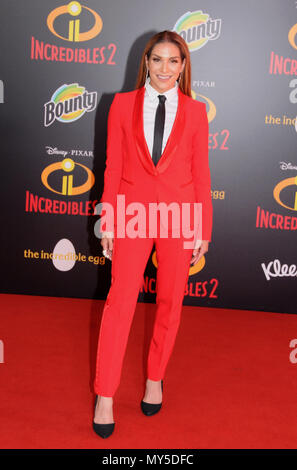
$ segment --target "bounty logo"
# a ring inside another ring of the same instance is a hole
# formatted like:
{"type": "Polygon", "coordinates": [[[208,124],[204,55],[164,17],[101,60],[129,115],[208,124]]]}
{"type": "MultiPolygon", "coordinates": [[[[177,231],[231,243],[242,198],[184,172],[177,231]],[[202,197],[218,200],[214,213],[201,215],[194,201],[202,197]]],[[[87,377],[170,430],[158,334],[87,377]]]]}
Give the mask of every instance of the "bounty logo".
{"type": "Polygon", "coordinates": [[[178,19],[173,29],[173,31],[177,32],[186,42],[189,48],[190,52],[197,50],[201,48],[206,45],[209,40],[213,40],[217,39],[220,35],[221,31],[221,27],[222,19],[211,19],[209,15],[200,11],[189,12],[186,13],[178,19]]]}
{"type": "Polygon", "coordinates": [[[84,87],[80,86],[76,83],[68,84],[64,84],[53,93],[51,100],[44,105],[44,126],[47,127],[51,125],[55,120],[57,120],[63,123],[67,123],[75,121],[81,118],[86,112],[90,112],[95,109],[97,102],[97,92],[87,92],[84,87]]]}

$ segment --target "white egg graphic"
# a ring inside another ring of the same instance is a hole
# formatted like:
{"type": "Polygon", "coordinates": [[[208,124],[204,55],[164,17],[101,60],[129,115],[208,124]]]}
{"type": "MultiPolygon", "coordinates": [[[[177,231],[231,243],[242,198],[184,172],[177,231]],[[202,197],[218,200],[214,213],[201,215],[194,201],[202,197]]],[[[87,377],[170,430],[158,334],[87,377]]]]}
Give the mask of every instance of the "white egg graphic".
{"type": "Polygon", "coordinates": [[[55,246],[53,252],[53,256],[52,260],[53,264],[57,270],[62,271],[67,271],[71,270],[74,266],[76,261],[75,258],[76,255],[75,248],[71,241],[65,238],[59,241],[55,246]]]}

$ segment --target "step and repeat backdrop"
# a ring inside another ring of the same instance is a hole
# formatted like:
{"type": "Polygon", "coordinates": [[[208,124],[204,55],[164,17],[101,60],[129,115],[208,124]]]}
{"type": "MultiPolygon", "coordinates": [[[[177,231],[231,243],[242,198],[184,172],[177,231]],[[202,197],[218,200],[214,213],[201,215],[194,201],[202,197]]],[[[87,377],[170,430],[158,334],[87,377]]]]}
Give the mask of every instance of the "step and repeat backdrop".
{"type": "MultiPolygon", "coordinates": [[[[296,129],[297,99],[297,3],[293,0],[251,0],[245,3],[234,0],[138,1],[96,0],[70,1],[11,0],[1,2],[1,35],[0,79],[2,224],[1,291],[7,293],[105,299],[110,285],[111,263],[103,257],[100,242],[93,232],[98,218],[95,208],[102,194],[106,152],[106,136],[108,111],[115,93],[134,90],[141,53],[148,39],[159,30],[174,30],[186,40],[192,56],[192,98],[206,103],[210,128],[209,149],[214,214],[213,237],[207,254],[198,265],[190,268],[183,304],[292,313],[296,313],[297,259],[297,137],[296,129]]],[[[155,302],[156,265],[154,248],[146,266],[143,285],[139,293],[139,301],[155,302]]]]}

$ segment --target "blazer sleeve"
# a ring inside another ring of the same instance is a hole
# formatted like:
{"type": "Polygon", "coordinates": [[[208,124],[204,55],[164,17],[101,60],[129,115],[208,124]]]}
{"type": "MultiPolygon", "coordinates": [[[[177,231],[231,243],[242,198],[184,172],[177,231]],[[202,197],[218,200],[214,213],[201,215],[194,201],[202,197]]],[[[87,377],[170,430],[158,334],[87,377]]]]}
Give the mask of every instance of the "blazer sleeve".
{"type": "Polygon", "coordinates": [[[106,202],[111,203],[115,212],[116,207],[116,197],[119,190],[121,176],[122,174],[122,146],[123,134],[121,124],[119,97],[119,93],[116,93],[109,110],[107,126],[107,135],[106,158],[106,165],[104,175],[104,184],[103,193],[100,202],[104,203],[106,202]]]}
{"type": "Polygon", "coordinates": [[[206,240],[211,241],[213,216],[213,209],[211,195],[211,179],[209,165],[208,148],[209,132],[208,117],[207,119],[206,105],[199,102],[200,108],[200,118],[196,115],[194,119],[196,129],[194,130],[193,147],[193,152],[192,171],[196,198],[196,202],[202,203],[202,240],[206,240]]]}

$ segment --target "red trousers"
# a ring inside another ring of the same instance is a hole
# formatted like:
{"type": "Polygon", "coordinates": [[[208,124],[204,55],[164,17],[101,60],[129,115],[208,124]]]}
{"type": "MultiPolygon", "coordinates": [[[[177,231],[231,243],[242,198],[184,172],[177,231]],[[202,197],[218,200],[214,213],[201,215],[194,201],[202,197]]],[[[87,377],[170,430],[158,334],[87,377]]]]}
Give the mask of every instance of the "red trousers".
{"type": "Polygon", "coordinates": [[[94,385],[95,394],[107,397],[113,397],[119,385],[122,367],[131,325],[136,307],[139,291],[142,285],[145,268],[154,243],[155,243],[157,261],[158,265],[156,283],[156,317],[150,344],[147,367],[147,378],[156,381],[162,380],[166,367],[173,349],[180,322],[183,298],[188,277],[193,249],[184,248],[183,244],[184,240],[182,236],[178,238],[114,238],[111,278],[111,286],[104,307],[99,334],[94,385]]]}

